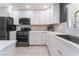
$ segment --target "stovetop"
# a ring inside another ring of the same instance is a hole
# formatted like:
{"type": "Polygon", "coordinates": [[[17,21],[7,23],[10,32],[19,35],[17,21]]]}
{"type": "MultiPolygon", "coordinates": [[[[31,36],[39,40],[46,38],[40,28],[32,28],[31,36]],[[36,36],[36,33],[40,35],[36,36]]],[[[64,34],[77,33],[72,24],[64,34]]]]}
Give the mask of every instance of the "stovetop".
{"type": "Polygon", "coordinates": [[[17,31],[17,35],[28,35],[29,33],[29,31],[17,31]]]}

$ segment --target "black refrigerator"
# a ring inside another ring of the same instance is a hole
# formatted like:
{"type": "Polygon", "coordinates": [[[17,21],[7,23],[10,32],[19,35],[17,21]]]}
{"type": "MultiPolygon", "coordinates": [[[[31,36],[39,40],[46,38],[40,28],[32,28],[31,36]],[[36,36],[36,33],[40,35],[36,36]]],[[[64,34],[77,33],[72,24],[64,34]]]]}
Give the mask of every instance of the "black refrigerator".
{"type": "Polygon", "coordinates": [[[13,18],[9,17],[0,17],[0,40],[9,40],[9,26],[12,25],[13,25],[13,18]]]}

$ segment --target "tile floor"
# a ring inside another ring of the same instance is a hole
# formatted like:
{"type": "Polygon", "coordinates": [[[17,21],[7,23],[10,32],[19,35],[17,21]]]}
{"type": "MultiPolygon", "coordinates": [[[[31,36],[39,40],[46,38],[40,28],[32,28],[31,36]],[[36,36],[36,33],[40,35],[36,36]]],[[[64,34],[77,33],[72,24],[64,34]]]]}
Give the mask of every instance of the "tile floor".
{"type": "Polygon", "coordinates": [[[15,56],[49,56],[46,46],[30,46],[28,47],[16,47],[16,50],[15,53],[16,51],[15,56]]]}

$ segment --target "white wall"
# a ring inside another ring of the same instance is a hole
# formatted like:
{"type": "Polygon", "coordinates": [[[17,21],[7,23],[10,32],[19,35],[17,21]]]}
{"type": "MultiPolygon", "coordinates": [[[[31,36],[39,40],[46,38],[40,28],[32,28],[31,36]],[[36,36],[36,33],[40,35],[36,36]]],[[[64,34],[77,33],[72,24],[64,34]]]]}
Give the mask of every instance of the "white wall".
{"type": "MultiPolygon", "coordinates": [[[[61,23],[60,25],[56,25],[55,27],[55,31],[65,33],[74,35],[79,36],[79,28],[75,28],[73,27],[74,21],[75,19],[74,14],[78,9],[79,11],[79,4],[75,3],[77,4],[73,3],[71,3],[65,7],[69,8],[68,9],[68,25],[67,27],[67,22],[61,23]]],[[[78,27],[79,27],[79,26],[78,25],[78,27]]]]}
{"type": "Polygon", "coordinates": [[[7,8],[1,7],[0,10],[0,16],[9,16],[9,12],[7,8]]]}
{"type": "Polygon", "coordinates": [[[70,34],[74,35],[79,36],[79,29],[70,27],[67,27],[67,22],[63,23],[61,23],[61,24],[56,26],[55,29],[56,32],[60,32],[70,34]]]}
{"type": "MultiPolygon", "coordinates": [[[[67,7],[68,9],[68,17],[69,27],[74,27],[75,19],[75,13],[78,9],[79,11],[79,4],[77,3],[70,3],[70,5],[69,3],[67,7]]],[[[77,20],[79,23],[79,14],[78,12],[77,20]]],[[[79,24],[78,27],[79,29],[79,24]]]]}
{"type": "Polygon", "coordinates": [[[47,31],[47,29],[48,25],[35,25],[37,26],[33,25],[31,28],[32,31],[47,31]]]}

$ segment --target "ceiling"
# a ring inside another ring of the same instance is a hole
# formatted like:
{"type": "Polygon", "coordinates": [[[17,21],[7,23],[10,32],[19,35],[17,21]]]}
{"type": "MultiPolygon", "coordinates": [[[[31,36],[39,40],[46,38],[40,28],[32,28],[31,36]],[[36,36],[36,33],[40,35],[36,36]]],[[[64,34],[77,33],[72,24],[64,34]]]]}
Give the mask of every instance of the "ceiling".
{"type": "Polygon", "coordinates": [[[13,9],[21,10],[22,8],[22,10],[25,9],[46,9],[51,7],[52,5],[52,3],[0,3],[0,7],[4,7],[8,8],[8,6],[12,6],[13,9]],[[25,6],[29,5],[31,7],[28,8],[25,6]]]}

